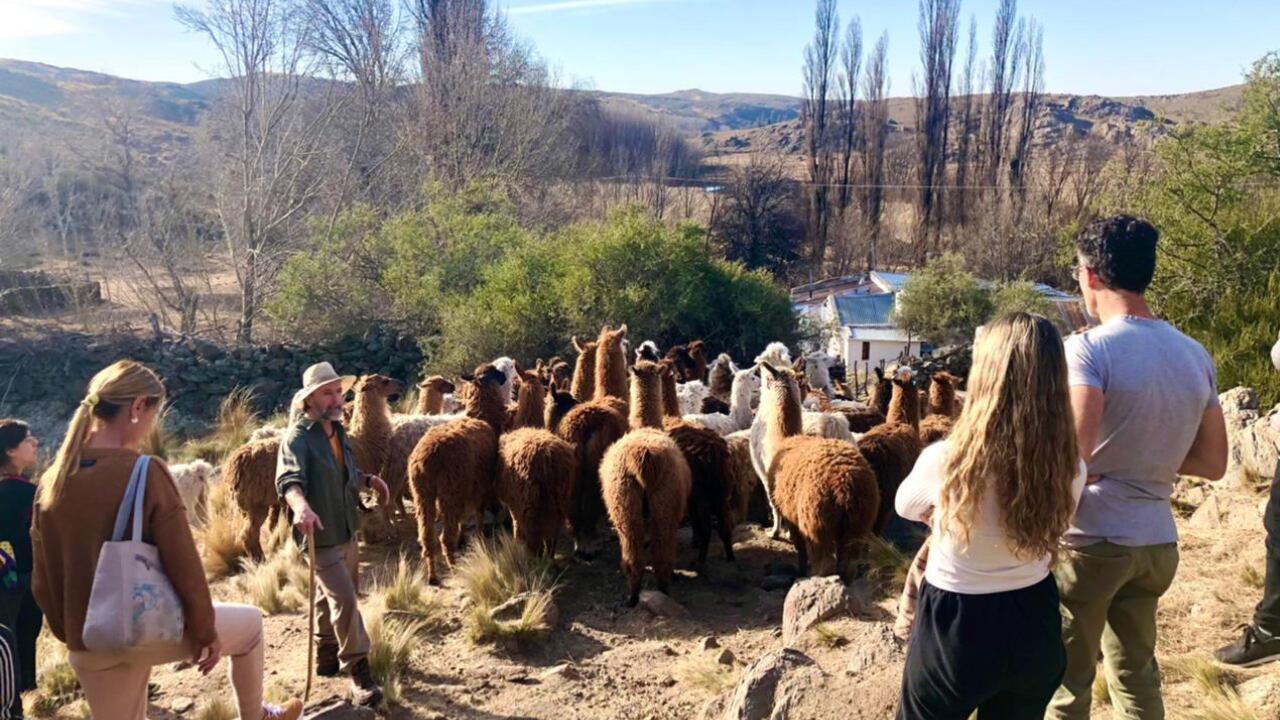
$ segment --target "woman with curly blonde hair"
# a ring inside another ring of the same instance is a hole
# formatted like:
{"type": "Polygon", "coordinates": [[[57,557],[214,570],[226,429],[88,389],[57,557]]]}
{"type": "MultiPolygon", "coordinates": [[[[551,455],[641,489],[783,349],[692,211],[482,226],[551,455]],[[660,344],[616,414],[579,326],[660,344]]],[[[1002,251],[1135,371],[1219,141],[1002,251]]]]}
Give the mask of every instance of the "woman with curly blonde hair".
{"type": "Polygon", "coordinates": [[[1057,587],[1050,571],[1086,481],[1086,467],[1079,458],[1068,391],[1067,367],[1062,337],[1050,321],[1037,315],[1016,312],[991,324],[976,346],[965,407],[949,439],[926,449],[896,495],[897,512],[906,519],[932,523],[931,549],[908,649],[899,719],[967,718],[977,709],[979,718],[1041,718],[1066,668],[1057,587]]]}

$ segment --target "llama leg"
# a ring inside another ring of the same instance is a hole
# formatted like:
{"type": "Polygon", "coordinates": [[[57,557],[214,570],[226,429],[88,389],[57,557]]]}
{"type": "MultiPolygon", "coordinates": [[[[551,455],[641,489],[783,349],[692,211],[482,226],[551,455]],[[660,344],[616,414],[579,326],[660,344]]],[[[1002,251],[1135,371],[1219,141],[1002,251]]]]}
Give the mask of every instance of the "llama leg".
{"type": "Polygon", "coordinates": [[[264,552],[261,543],[261,530],[268,517],[270,510],[269,506],[254,506],[247,509],[247,523],[242,529],[241,542],[250,558],[256,561],[261,561],[264,557],[264,552]]]}
{"type": "Polygon", "coordinates": [[[722,509],[717,520],[717,528],[724,550],[725,558],[727,562],[736,562],[733,546],[733,538],[732,540],[733,527],[731,526],[730,513],[727,507],[722,509]]]}
{"type": "Polygon", "coordinates": [[[435,557],[437,550],[437,543],[435,529],[435,503],[433,498],[424,498],[415,491],[415,502],[417,506],[417,514],[418,538],[428,583],[434,585],[440,584],[435,565],[435,557]]]}
{"type": "Polygon", "coordinates": [[[808,549],[805,541],[793,524],[787,522],[787,529],[790,535],[798,556],[798,575],[805,578],[809,573],[809,566],[808,549]]]}
{"type": "Polygon", "coordinates": [[[695,547],[697,552],[697,565],[702,566],[706,564],[711,534],[711,528],[712,518],[704,502],[695,501],[690,509],[691,522],[695,547]]]}
{"type": "Polygon", "coordinates": [[[818,539],[809,544],[809,554],[811,562],[811,574],[816,577],[824,577],[838,571],[836,560],[836,544],[827,539],[818,539]]]}
{"type": "Polygon", "coordinates": [[[670,594],[670,587],[678,552],[676,534],[679,526],[678,522],[673,522],[663,526],[653,527],[650,543],[653,568],[659,590],[665,594],[670,594]]]}
{"type": "Polygon", "coordinates": [[[784,539],[784,530],[782,518],[778,511],[772,495],[771,483],[767,481],[762,481],[772,518],[772,523],[769,534],[772,539],[779,540],[784,539]]]}

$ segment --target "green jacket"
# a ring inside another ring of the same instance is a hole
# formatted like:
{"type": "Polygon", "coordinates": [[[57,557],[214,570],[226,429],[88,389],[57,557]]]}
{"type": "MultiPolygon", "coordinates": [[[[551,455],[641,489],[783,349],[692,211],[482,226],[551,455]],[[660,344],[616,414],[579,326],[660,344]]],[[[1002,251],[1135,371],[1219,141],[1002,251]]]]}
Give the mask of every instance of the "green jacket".
{"type": "MultiPolygon", "coordinates": [[[[359,474],[345,432],[340,423],[331,423],[341,440],[346,471],[344,475],[335,458],[321,422],[303,416],[282,438],[277,458],[276,487],[282,499],[290,486],[300,487],[308,503],[324,527],[315,531],[315,542],[317,549],[342,545],[352,540],[359,525],[359,474]]],[[[306,542],[295,529],[295,538],[302,546],[306,542]]]]}

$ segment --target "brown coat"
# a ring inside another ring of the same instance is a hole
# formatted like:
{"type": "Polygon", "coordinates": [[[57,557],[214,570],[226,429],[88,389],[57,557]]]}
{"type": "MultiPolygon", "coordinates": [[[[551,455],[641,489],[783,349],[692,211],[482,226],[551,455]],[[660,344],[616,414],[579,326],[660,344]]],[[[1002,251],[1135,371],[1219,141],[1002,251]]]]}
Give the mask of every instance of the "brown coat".
{"type": "MultiPolygon", "coordinates": [[[[54,636],[76,651],[86,650],[81,637],[101,545],[110,540],[117,512],[139,453],[127,450],[86,448],[82,454],[82,468],[67,478],[61,499],[50,508],[35,507],[32,531],[34,564],[32,590],[54,636]]],[[[156,546],[167,575],[182,603],[187,635],[201,648],[216,640],[212,600],[181,497],[163,461],[152,458],[147,479],[142,527],[143,540],[156,546]]]]}

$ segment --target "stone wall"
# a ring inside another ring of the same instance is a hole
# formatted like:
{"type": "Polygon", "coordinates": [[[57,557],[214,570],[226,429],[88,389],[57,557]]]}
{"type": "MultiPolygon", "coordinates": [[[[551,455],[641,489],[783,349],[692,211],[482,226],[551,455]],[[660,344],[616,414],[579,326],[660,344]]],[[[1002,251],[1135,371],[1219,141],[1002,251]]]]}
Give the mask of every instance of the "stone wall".
{"type": "Polygon", "coordinates": [[[301,383],[301,373],[308,365],[327,359],[342,374],[380,373],[408,382],[416,381],[424,357],[413,339],[385,331],[371,331],[360,337],[352,337],[329,345],[313,347],[278,344],[250,347],[228,348],[206,341],[181,338],[145,339],[130,335],[86,335],[68,332],[35,339],[0,338],[0,416],[15,416],[30,420],[48,444],[60,436],[76,404],[83,398],[88,381],[100,369],[119,359],[133,359],[152,367],[165,379],[171,410],[167,428],[182,436],[196,436],[207,429],[222,399],[235,388],[246,388],[254,392],[257,411],[265,417],[283,409],[301,383]]]}
{"type": "Polygon", "coordinates": [[[35,271],[0,271],[0,316],[24,316],[37,315],[64,310],[68,308],[100,304],[102,300],[101,285],[95,281],[80,281],[58,278],[47,273],[35,271]]]}

